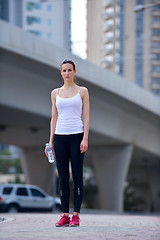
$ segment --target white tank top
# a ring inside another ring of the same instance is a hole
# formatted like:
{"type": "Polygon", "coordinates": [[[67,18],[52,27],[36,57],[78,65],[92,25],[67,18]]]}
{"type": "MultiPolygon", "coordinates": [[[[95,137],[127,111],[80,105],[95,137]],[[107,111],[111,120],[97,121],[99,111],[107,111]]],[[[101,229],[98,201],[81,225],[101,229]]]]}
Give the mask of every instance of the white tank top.
{"type": "Polygon", "coordinates": [[[80,89],[79,91],[74,97],[68,98],[63,98],[58,95],[58,90],[57,88],[56,104],[58,115],[58,117],[56,125],[55,134],[65,135],[72,134],[82,133],[83,131],[82,114],[82,107],[83,103],[80,94],[80,89]]]}

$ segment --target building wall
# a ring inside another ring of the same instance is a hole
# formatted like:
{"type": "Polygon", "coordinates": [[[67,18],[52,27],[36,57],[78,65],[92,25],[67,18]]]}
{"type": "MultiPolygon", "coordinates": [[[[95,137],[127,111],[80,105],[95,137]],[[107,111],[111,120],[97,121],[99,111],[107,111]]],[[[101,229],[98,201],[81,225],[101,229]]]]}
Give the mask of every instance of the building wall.
{"type": "Polygon", "coordinates": [[[3,9],[0,12],[0,18],[26,30],[62,48],[67,48],[65,49],[71,50],[71,19],[70,15],[71,7],[71,0],[51,1],[45,1],[41,2],[38,0],[0,0],[0,9],[3,9]]]}
{"type": "Polygon", "coordinates": [[[124,27],[125,31],[124,36],[124,55],[123,59],[124,71],[124,77],[128,80],[132,82],[135,82],[135,52],[136,48],[135,39],[135,20],[134,16],[135,14],[133,11],[134,5],[134,1],[129,1],[125,0],[125,9],[127,9],[127,11],[125,11],[124,18],[124,27]]]}
{"type": "Polygon", "coordinates": [[[24,11],[23,18],[23,27],[25,30],[35,34],[36,35],[57,45],[60,47],[68,48],[66,49],[70,50],[70,1],[68,0],[48,2],[40,3],[36,0],[34,4],[28,0],[24,0],[23,13],[24,11]]]}
{"type": "Polygon", "coordinates": [[[99,65],[101,65],[103,58],[103,40],[102,31],[103,27],[102,8],[100,2],[101,1],[97,1],[93,0],[94,1],[87,1],[87,10],[88,8],[87,15],[88,22],[87,35],[87,54],[88,58],[90,61],[99,65]]]}

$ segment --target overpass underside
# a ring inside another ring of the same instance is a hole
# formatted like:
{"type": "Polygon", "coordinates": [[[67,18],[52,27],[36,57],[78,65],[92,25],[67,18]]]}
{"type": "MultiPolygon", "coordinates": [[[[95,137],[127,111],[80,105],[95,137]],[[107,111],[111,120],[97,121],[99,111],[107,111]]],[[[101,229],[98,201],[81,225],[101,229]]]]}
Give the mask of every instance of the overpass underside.
{"type": "MultiPolygon", "coordinates": [[[[90,123],[89,148],[85,158],[85,164],[93,167],[98,187],[98,208],[103,209],[121,211],[123,210],[124,195],[124,188],[127,182],[130,184],[136,195],[144,200],[138,207],[142,210],[147,211],[160,211],[160,110],[156,110],[156,106],[160,103],[154,96],[148,95],[142,90],[115,75],[92,64],[76,57],[53,46],[28,34],[27,37],[29,53],[26,50],[25,46],[21,46],[21,41],[14,47],[14,43],[10,44],[0,40],[0,117],[0,142],[2,143],[15,145],[20,147],[22,163],[27,182],[31,184],[35,184],[43,188],[46,192],[51,193],[52,189],[52,175],[53,171],[52,166],[48,163],[44,153],[44,146],[49,138],[49,126],[51,114],[51,108],[50,93],[52,89],[61,86],[62,82],[59,70],[60,59],[67,58],[72,58],[77,64],[77,78],[79,85],[84,85],[89,89],[90,97],[90,123]],[[36,46],[37,50],[30,49],[30,44],[36,46]],[[144,97],[148,104],[148,110],[143,101],[144,97]],[[126,96],[133,96],[128,100],[126,96]],[[113,91],[111,88],[113,84],[113,91]]],[[[22,38],[24,33],[18,29],[18,38],[22,38]]]]}

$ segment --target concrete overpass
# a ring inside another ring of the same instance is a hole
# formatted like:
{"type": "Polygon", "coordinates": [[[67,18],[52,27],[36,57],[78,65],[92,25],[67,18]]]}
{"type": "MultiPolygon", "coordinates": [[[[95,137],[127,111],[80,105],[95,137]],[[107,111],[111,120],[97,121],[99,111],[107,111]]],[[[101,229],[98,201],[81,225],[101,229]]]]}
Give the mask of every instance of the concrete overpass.
{"type": "Polygon", "coordinates": [[[124,184],[127,179],[134,187],[139,195],[143,196],[146,201],[144,205],[144,210],[150,210],[151,207],[154,211],[160,211],[160,99],[117,75],[101,68],[85,60],[81,59],[67,51],[51,44],[5,22],[0,21],[0,27],[1,31],[0,38],[0,143],[18,145],[21,149],[21,155],[23,167],[27,178],[27,182],[38,185],[48,192],[51,191],[52,168],[46,159],[43,152],[45,143],[49,137],[49,125],[51,114],[51,108],[50,93],[52,89],[61,86],[62,81],[60,76],[59,67],[62,60],[69,57],[75,61],[77,68],[77,78],[79,85],[83,85],[89,88],[91,109],[90,114],[90,124],[89,149],[86,155],[86,163],[93,166],[98,185],[99,203],[99,208],[103,209],[123,211],[123,196],[124,184]]]}

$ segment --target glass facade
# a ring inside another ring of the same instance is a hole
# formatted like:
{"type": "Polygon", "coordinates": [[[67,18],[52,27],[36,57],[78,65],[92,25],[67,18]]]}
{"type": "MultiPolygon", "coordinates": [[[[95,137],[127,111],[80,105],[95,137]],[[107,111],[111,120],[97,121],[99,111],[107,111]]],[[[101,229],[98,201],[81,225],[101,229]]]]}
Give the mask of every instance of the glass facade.
{"type": "Polygon", "coordinates": [[[31,1],[26,3],[26,8],[28,11],[32,11],[36,9],[40,9],[41,8],[41,4],[40,3],[36,3],[31,1]]]}
{"type": "Polygon", "coordinates": [[[151,69],[150,75],[151,79],[150,87],[152,92],[153,93],[158,96],[160,96],[160,5],[156,5],[158,6],[153,6],[151,10],[152,21],[151,22],[151,53],[150,57],[151,69]]]}
{"type": "Polygon", "coordinates": [[[32,25],[32,24],[36,23],[40,24],[42,21],[43,20],[39,17],[37,17],[27,16],[26,19],[26,21],[28,25],[32,25]]]}
{"type": "Polygon", "coordinates": [[[39,37],[43,36],[42,35],[42,33],[38,31],[30,30],[27,31],[39,37]]]}
{"type": "MultiPolygon", "coordinates": [[[[136,38],[135,41],[136,45],[135,54],[135,83],[141,87],[143,87],[143,42],[144,28],[143,24],[144,20],[144,11],[140,12],[135,15],[136,21],[136,25],[135,34],[136,38]]],[[[144,5],[144,0],[136,0],[135,5],[144,5]]]]}
{"type": "Polygon", "coordinates": [[[123,76],[124,72],[124,63],[123,61],[124,57],[123,59],[124,53],[124,0],[118,0],[117,2],[118,12],[117,16],[118,20],[117,18],[117,24],[118,22],[117,26],[119,30],[119,36],[117,37],[118,47],[116,45],[116,50],[117,54],[116,63],[118,72],[117,73],[123,76]]]}
{"type": "Polygon", "coordinates": [[[9,21],[9,5],[8,0],[0,0],[0,19],[7,21],[9,21]]]}

